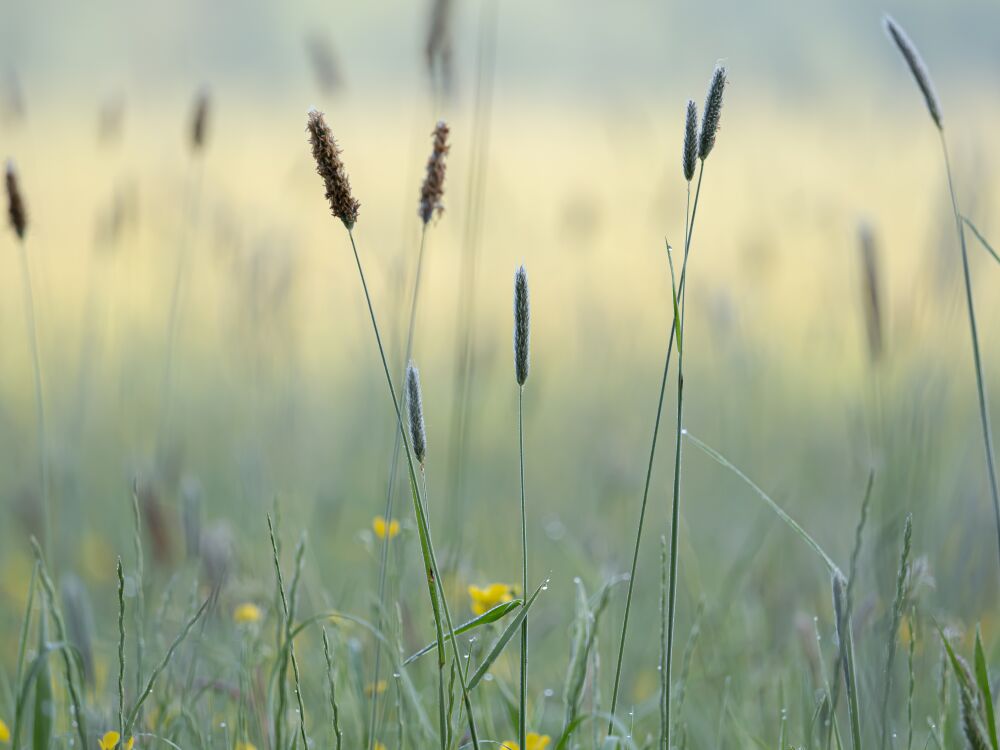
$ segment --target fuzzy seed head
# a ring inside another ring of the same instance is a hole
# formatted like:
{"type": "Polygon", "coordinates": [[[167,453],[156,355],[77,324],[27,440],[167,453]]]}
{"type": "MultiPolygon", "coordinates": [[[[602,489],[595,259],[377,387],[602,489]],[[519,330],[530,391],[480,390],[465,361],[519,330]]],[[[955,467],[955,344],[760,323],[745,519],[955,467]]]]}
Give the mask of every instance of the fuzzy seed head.
{"type": "Polygon", "coordinates": [[[8,199],[8,212],[11,225],[18,237],[23,240],[25,236],[27,224],[27,215],[26,210],[19,186],[19,182],[13,160],[8,160],[6,168],[6,187],[8,199]]]}
{"type": "Polygon", "coordinates": [[[530,347],[530,311],[528,285],[525,268],[522,264],[516,271],[514,283],[514,354],[516,379],[519,386],[524,386],[529,373],[530,347]]]}
{"type": "Polygon", "coordinates": [[[406,388],[410,435],[413,452],[419,463],[423,465],[426,454],[426,434],[422,403],[422,395],[419,372],[412,360],[408,365],[406,375],[406,388]]]}
{"type": "Polygon", "coordinates": [[[705,160],[714,147],[722,110],[724,90],[727,82],[727,74],[725,66],[717,66],[714,71],[705,101],[698,151],[699,158],[705,160]]]}
{"type": "Polygon", "coordinates": [[[687,104],[683,148],[682,164],[685,180],[689,182],[693,179],[697,160],[699,147],[698,138],[697,109],[696,103],[690,99],[687,104]]]}
{"type": "Polygon", "coordinates": [[[421,190],[419,208],[418,212],[425,226],[436,212],[439,217],[443,212],[444,208],[443,203],[444,185],[446,169],[445,157],[451,148],[447,141],[449,129],[445,122],[439,120],[433,133],[433,143],[432,152],[427,162],[426,173],[421,190]]]}
{"type": "Polygon", "coordinates": [[[316,163],[316,170],[323,180],[326,188],[325,195],[330,205],[331,213],[342,221],[348,230],[352,230],[357,220],[360,204],[352,195],[349,179],[340,156],[341,152],[322,113],[312,108],[308,114],[307,128],[313,156],[316,163]]]}
{"type": "Polygon", "coordinates": [[[930,116],[939,130],[943,128],[941,111],[939,101],[928,71],[919,52],[906,33],[890,16],[886,15],[883,20],[885,31],[897,47],[904,58],[914,78],[924,97],[930,116]]]}
{"type": "Polygon", "coordinates": [[[198,95],[196,99],[191,129],[191,138],[192,150],[196,153],[201,152],[204,148],[207,133],[207,129],[210,101],[207,90],[202,90],[198,95]]]}

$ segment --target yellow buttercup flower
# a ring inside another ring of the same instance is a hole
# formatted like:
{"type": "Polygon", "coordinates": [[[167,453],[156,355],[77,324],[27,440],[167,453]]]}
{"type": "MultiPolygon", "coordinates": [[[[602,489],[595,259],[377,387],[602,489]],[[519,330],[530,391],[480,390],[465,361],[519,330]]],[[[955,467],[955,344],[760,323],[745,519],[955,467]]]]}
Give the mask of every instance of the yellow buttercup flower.
{"type": "Polygon", "coordinates": [[[494,583],[483,588],[473,585],[468,586],[468,593],[470,597],[472,612],[476,615],[481,615],[499,604],[512,601],[514,597],[514,588],[508,584],[494,583]]]}
{"type": "Polygon", "coordinates": [[[374,750],[387,750],[386,746],[382,743],[377,741],[374,744],[374,750]]]}
{"type": "Polygon", "coordinates": [[[0,742],[6,743],[10,742],[11,737],[9,728],[3,720],[0,720],[0,742]]]}
{"type": "Polygon", "coordinates": [[[257,750],[256,746],[249,742],[237,742],[235,746],[235,750],[257,750]]]}
{"type": "Polygon", "coordinates": [[[380,539],[385,539],[386,535],[391,539],[395,537],[400,532],[400,525],[398,521],[394,519],[387,523],[384,517],[380,516],[376,516],[373,520],[372,525],[375,535],[380,539]]]}
{"type": "Polygon", "coordinates": [[[378,680],[378,682],[373,684],[369,684],[365,686],[364,691],[366,696],[370,696],[374,694],[380,694],[384,693],[387,687],[387,684],[385,680],[378,680]]]}
{"type": "MultiPolygon", "coordinates": [[[[120,734],[115,731],[108,731],[99,741],[100,750],[113,750],[118,747],[120,739],[120,734]]],[[[134,742],[134,737],[132,737],[124,744],[125,750],[133,750],[134,742]]]]}
{"type": "Polygon", "coordinates": [[[254,604],[249,602],[241,604],[235,608],[233,615],[234,622],[238,624],[258,623],[262,618],[263,614],[260,608],[254,604]]]}
{"type": "MultiPolygon", "coordinates": [[[[548,735],[543,735],[533,732],[526,733],[526,750],[546,750],[551,740],[548,735]]],[[[513,741],[508,741],[501,746],[501,750],[520,750],[519,745],[513,741]]]]}

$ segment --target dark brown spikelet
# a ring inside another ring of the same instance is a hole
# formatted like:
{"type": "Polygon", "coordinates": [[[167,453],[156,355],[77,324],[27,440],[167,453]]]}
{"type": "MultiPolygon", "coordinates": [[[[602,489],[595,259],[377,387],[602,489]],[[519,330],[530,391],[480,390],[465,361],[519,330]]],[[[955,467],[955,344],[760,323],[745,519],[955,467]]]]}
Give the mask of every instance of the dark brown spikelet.
{"type": "Polygon", "coordinates": [[[192,148],[196,153],[202,151],[204,147],[206,139],[210,102],[208,91],[204,90],[198,94],[195,105],[192,121],[191,138],[192,148]]]}
{"type": "Polygon", "coordinates": [[[863,274],[863,301],[870,356],[873,364],[881,359],[883,351],[883,329],[878,254],[873,230],[867,222],[862,222],[859,228],[859,241],[862,258],[863,274]]]}
{"type": "Polygon", "coordinates": [[[700,159],[705,160],[715,145],[715,141],[720,122],[724,90],[727,82],[725,66],[717,66],[714,71],[705,102],[698,150],[700,159]]]}
{"type": "Polygon", "coordinates": [[[433,148],[427,163],[425,179],[422,184],[418,214],[426,225],[435,213],[439,216],[444,212],[443,200],[446,167],[445,158],[451,148],[447,141],[449,129],[445,122],[439,120],[433,132],[433,148]]]}
{"type": "Polygon", "coordinates": [[[406,377],[406,387],[410,437],[414,455],[420,464],[424,464],[427,446],[425,425],[422,404],[422,394],[419,373],[414,363],[410,361],[407,368],[406,377]]]}
{"type": "Polygon", "coordinates": [[[924,97],[930,115],[939,130],[943,128],[942,117],[938,98],[926,66],[919,52],[904,30],[887,14],[883,20],[885,30],[904,58],[914,78],[924,97]]]}
{"type": "Polygon", "coordinates": [[[331,213],[342,221],[348,230],[352,230],[357,220],[360,204],[352,195],[349,179],[340,156],[341,152],[321,112],[313,109],[308,112],[307,130],[309,134],[312,151],[316,164],[316,171],[323,179],[326,189],[325,195],[330,205],[331,213]]]}
{"type": "Polygon", "coordinates": [[[8,160],[6,168],[6,186],[8,198],[8,210],[11,225],[20,239],[24,239],[27,225],[27,215],[23,199],[20,190],[16,169],[12,160],[8,160]]]}
{"type": "Polygon", "coordinates": [[[516,378],[519,386],[524,386],[529,373],[530,343],[530,313],[529,296],[526,271],[523,265],[516,270],[514,286],[514,353],[516,378]]]}
{"type": "Polygon", "coordinates": [[[682,161],[685,180],[689,182],[693,179],[698,155],[698,135],[697,112],[696,102],[689,100],[687,104],[683,148],[683,157],[682,161]]]}

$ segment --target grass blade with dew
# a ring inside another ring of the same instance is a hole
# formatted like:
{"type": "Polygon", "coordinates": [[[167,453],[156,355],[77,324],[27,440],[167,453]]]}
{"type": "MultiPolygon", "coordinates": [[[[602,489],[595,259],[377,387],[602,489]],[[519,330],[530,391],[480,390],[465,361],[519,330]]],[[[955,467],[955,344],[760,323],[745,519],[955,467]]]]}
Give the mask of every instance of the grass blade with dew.
{"type": "Polygon", "coordinates": [[[186,623],[181,631],[174,639],[161,661],[150,675],[143,690],[140,694],[126,721],[124,736],[131,737],[134,726],[144,703],[152,694],[157,679],[169,664],[175,652],[207,610],[212,600],[210,595],[201,605],[197,611],[186,623]]]}
{"type": "MultiPolygon", "coordinates": [[[[440,580],[437,562],[430,537],[429,527],[419,490],[410,445],[406,438],[402,413],[393,383],[373,306],[352,230],[356,220],[360,204],[353,198],[337,144],[321,113],[311,110],[308,119],[308,129],[318,173],[324,180],[327,190],[326,195],[333,215],[341,220],[347,230],[370,318],[398,428],[401,433],[410,483],[411,492],[425,566],[436,580],[440,580]]],[[[459,670],[463,701],[466,705],[473,748],[479,750],[479,740],[465,678],[459,670]]],[[[451,635],[453,630],[446,598],[442,596],[439,603],[433,592],[433,581],[429,580],[433,610],[439,606],[443,610],[451,635]]],[[[456,660],[461,661],[454,636],[451,640],[456,660]]],[[[440,616],[435,616],[436,628],[441,629],[440,616]]],[[[439,638],[439,649],[443,651],[442,639],[439,638]]]]}
{"type": "Polygon", "coordinates": [[[980,628],[977,625],[975,643],[975,676],[982,698],[985,713],[988,736],[993,750],[998,750],[998,742],[995,712],[986,659],[982,643],[980,628]]]}
{"type": "Polygon", "coordinates": [[[889,739],[889,727],[888,706],[891,692],[892,678],[897,638],[905,602],[912,534],[912,514],[907,514],[904,524],[903,541],[896,583],[896,592],[891,614],[890,627],[888,632],[886,661],[884,673],[885,680],[881,708],[881,749],[885,749],[889,739]]]}
{"type": "MultiPolygon", "coordinates": [[[[82,747],[87,747],[86,719],[76,675],[82,675],[82,667],[78,664],[75,671],[69,650],[62,650],[61,653],[67,687],[70,698],[70,706],[73,716],[71,723],[75,725],[82,747]]],[[[47,570],[41,548],[33,536],[30,541],[39,567],[40,580],[46,604],[55,625],[58,641],[67,643],[67,632],[57,600],[54,585],[47,570]]]]}
{"type": "Polygon", "coordinates": [[[494,641],[487,655],[477,668],[475,672],[468,682],[468,690],[473,690],[479,683],[502,652],[506,645],[520,628],[530,608],[534,603],[540,592],[547,589],[549,580],[547,579],[539,585],[531,596],[526,601],[524,606],[520,609],[515,617],[494,641]]]}
{"type": "Polygon", "coordinates": [[[993,506],[997,538],[998,564],[1000,562],[1000,486],[998,482],[991,424],[973,295],[971,275],[962,217],[958,203],[939,103],[927,69],[918,51],[903,29],[887,14],[883,21],[886,31],[901,53],[924,97],[929,113],[937,128],[942,152],[951,203],[960,247],[964,286],[977,388],[978,402],[989,483],[993,506]]]}
{"type": "Polygon", "coordinates": [[[838,566],[813,537],[790,516],[762,489],[745,474],[717,451],[685,429],[684,436],[715,461],[732,472],[751,488],[770,507],[772,511],[810,546],[823,561],[830,573],[843,579],[843,574],[838,566]]]}
{"type": "MultiPolygon", "coordinates": [[[[493,607],[482,614],[456,627],[454,632],[456,636],[473,630],[481,626],[496,622],[504,617],[523,603],[522,599],[515,599],[508,602],[503,602],[493,607]]],[[[437,649],[437,642],[431,642],[405,659],[403,665],[409,665],[421,657],[437,649]]],[[[443,637],[445,641],[450,640],[450,634],[443,637]]]]}
{"type": "Polygon", "coordinates": [[[117,589],[118,601],[118,679],[118,719],[117,726],[121,735],[126,737],[125,730],[125,656],[126,634],[124,621],[125,615],[125,580],[121,558],[118,557],[116,570],[118,585],[117,589]]]}
{"type": "Polygon", "coordinates": [[[978,688],[967,665],[963,659],[956,654],[950,642],[939,626],[938,631],[957,682],[960,699],[962,730],[970,750],[987,750],[990,746],[985,738],[978,713],[978,708],[981,696],[977,694],[978,688]]]}
{"type": "MultiPolygon", "coordinates": [[[[305,715],[298,663],[290,633],[293,625],[294,602],[290,606],[289,602],[293,597],[302,566],[305,546],[304,534],[297,545],[295,553],[295,571],[293,575],[293,591],[286,597],[280,564],[278,547],[271,518],[268,513],[267,519],[273,555],[273,560],[284,622],[285,641],[288,643],[287,656],[291,662],[299,717],[299,732],[304,748],[309,746],[305,728],[305,715]]],[[[281,725],[284,717],[280,715],[276,718],[276,731],[281,725]]],[[[285,681],[285,668],[283,666],[278,679],[285,681]]],[[[283,713],[285,706],[280,701],[278,711],[283,713]]],[[[277,746],[281,748],[281,743],[276,741],[277,746]]]]}
{"type": "Polygon", "coordinates": [[[977,239],[994,259],[1000,264],[1000,256],[997,252],[978,229],[971,221],[968,217],[963,216],[962,219],[965,224],[977,239]]]}
{"type": "Polygon", "coordinates": [[[335,674],[335,669],[332,661],[328,634],[325,627],[321,628],[324,651],[324,656],[327,670],[329,697],[331,708],[332,727],[336,741],[336,750],[341,750],[343,741],[343,734],[340,724],[340,711],[336,695],[335,674]]]}
{"type": "Polygon", "coordinates": [[[577,614],[575,622],[575,635],[565,683],[565,712],[562,732],[556,744],[556,750],[564,750],[571,740],[578,716],[587,674],[588,661],[595,648],[600,620],[609,603],[611,590],[621,579],[613,579],[605,583],[597,594],[595,604],[591,605],[581,580],[576,578],[577,594],[577,614]]]}
{"type": "MultiPolygon", "coordinates": [[[[18,651],[15,676],[14,691],[19,692],[22,688],[22,684],[27,647],[27,643],[32,617],[40,563],[36,560],[32,567],[32,573],[28,585],[27,596],[18,644],[18,651]]],[[[17,740],[20,734],[19,714],[15,711],[13,731],[14,747],[17,747],[17,740]]]]}
{"type": "Polygon", "coordinates": [[[833,598],[837,632],[840,648],[842,669],[847,692],[853,750],[862,750],[861,725],[857,679],[852,630],[851,614],[846,607],[845,582],[843,576],[835,572],[832,577],[833,598]]]}
{"type": "MultiPolygon", "coordinates": [[[[53,699],[53,692],[51,672],[46,659],[41,659],[40,668],[34,680],[35,688],[35,694],[32,724],[32,750],[49,750],[52,742],[55,703],[53,699]]],[[[46,654],[49,650],[48,643],[48,625],[46,611],[47,607],[43,606],[39,620],[38,639],[38,654],[46,654]]]]}

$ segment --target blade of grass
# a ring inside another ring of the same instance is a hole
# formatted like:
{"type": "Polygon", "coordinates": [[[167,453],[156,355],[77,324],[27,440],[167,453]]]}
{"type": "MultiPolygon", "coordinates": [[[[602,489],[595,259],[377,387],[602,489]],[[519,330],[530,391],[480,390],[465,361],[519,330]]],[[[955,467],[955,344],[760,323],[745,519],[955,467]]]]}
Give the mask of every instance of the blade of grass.
{"type": "Polygon", "coordinates": [[[157,679],[169,664],[175,652],[207,609],[212,600],[210,595],[202,604],[195,614],[186,624],[171,644],[163,658],[150,675],[143,690],[129,715],[125,725],[124,737],[131,737],[135,722],[143,705],[152,693],[157,679]]]}
{"type": "MultiPolygon", "coordinates": [[[[465,622],[455,628],[455,636],[460,635],[487,624],[493,623],[501,619],[522,604],[522,599],[514,599],[514,600],[496,605],[481,615],[465,622]]],[[[402,665],[407,666],[421,657],[437,649],[437,642],[431,642],[405,659],[402,665]]],[[[444,636],[445,641],[450,640],[450,634],[444,636]]]]}
{"type": "Polygon", "coordinates": [[[962,216],[962,220],[965,224],[973,233],[976,238],[996,261],[1000,264],[1000,257],[984,236],[967,216],[962,216]]]}
{"type": "Polygon", "coordinates": [[[686,430],[684,430],[685,437],[718,463],[732,472],[748,485],[771,509],[776,515],[803,539],[816,553],[822,560],[832,575],[839,576],[843,579],[844,575],[830,557],[817,542],[762,489],[745,474],[717,451],[686,430]]]}
{"type": "Polygon", "coordinates": [[[478,667],[468,683],[468,690],[473,690],[479,683],[502,652],[505,646],[518,631],[530,608],[533,604],[541,591],[545,590],[548,584],[547,578],[536,589],[516,615],[493,643],[487,655],[478,667]]]}
{"type": "Polygon", "coordinates": [[[998,740],[994,705],[991,690],[987,665],[981,638],[981,629],[977,625],[975,643],[975,673],[977,682],[982,695],[987,723],[988,737],[994,750],[998,750],[998,740]]]}

